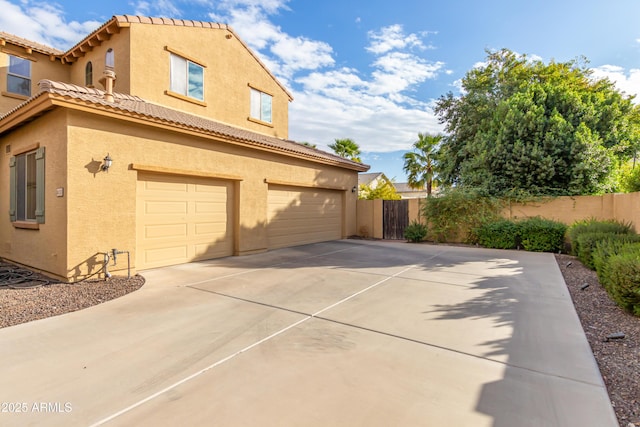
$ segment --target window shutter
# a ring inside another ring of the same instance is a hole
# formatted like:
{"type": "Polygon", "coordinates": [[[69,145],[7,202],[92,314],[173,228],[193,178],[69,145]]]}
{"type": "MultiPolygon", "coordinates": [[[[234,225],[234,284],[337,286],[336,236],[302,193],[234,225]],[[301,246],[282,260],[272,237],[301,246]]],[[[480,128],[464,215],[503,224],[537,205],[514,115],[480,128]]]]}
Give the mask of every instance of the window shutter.
{"type": "Polygon", "coordinates": [[[35,212],[36,216],[36,222],[41,224],[45,222],[45,147],[39,147],[36,152],[36,208],[35,212]]]}
{"type": "Polygon", "coordinates": [[[17,177],[16,158],[11,156],[9,163],[10,173],[10,205],[9,209],[10,221],[15,222],[17,219],[16,210],[17,200],[16,196],[17,188],[16,189],[17,181],[17,177]]]}

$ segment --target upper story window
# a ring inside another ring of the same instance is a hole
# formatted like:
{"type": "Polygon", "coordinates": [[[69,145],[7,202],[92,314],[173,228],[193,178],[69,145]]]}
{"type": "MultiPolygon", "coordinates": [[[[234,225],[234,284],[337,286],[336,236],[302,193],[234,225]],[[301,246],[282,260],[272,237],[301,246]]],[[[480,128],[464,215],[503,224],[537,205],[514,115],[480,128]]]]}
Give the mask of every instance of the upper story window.
{"type": "Polygon", "coordinates": [[[85,86],[89,87],[93,86],[93,71],[92,62],[90,61],[86,64],[85,71],[85,86]]]}
{"type": "Polygon", "coordinates": [[[44,223],[44,147],[40,147],[35,150],[20,154],[10,158],[10,220],[14,222],[19,221],[25,222],[44,223]]]}
{"type": "Polygon", "coordinates": [[[105,56],[105,65],[107,68],[114,69],[115,65],[114,52],[112,48],[109,48],[106,53],[105,56]]]}
{"type": "Polygon", "coordinates": [[[272,96],[268,94],[253,88],[251,88],[250,100],[251,104],[250,109],[250,117],[268,123],[272,123],[272,96]]]}
{"type": "Polygon", "coordinates": [[[178,94],[193,98],[204,102],[204,67],[178,55],[171,53],[171,85],[170,90],[178,94]]]}
{"type": "Polygon", "coordinates": [[[7,91],[11,93],[27,96],[31,96],[31,61],[11,55],[9,55],[9,66],[7,76],[7,91]]]}

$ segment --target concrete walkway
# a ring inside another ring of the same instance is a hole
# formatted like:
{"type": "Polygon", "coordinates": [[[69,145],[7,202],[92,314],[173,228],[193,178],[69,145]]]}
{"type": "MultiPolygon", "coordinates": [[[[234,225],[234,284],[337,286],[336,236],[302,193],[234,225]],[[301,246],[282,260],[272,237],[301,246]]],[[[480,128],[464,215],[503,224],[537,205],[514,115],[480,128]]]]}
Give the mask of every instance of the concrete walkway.
{"type": "Polygon", "coordinates": [[[456,247],[348,240],[292,248],[246,257],[236,257],[146,271],[147,285],[131,295],[82,311],[0,330],[0,425],[5,426],[373,426],[598,426],[617,426],[611,404],[553,255],[456,247]]]}

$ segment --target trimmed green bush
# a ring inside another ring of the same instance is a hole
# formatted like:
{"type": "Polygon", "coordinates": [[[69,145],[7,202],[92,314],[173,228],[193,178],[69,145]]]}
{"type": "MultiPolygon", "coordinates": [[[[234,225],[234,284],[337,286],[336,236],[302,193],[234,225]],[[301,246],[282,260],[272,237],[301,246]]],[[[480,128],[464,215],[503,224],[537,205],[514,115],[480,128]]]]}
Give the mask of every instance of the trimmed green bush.
{"type": "Polygon", "coordinates": [[[636,247],[640,248],[640,235],[632,234],[608,234],[605,238],[596,243],[595,247],[591,253],[593,266],[599,278],[600,282],[606,289],[607,285],[608,261],[611,256],[616,255],[630,248],[636,247]]]}
{"type": "Polygon", "coordinates": [[[612,299],[621,307],[637,316],[640,316],[640,250],[636,249],[631,251],[611,256],[608,262],[608,275],[609,285],[606,287],[612,299]]]}
{"type": "Polygon", "coordinates": [[[520,243],[519,224],[513,221],[506,219],[501,219],[496,221],[486,223],[482,225],[475,230],[475,234],[477,238],[478,243],[483,246],[488,248],[507,249],[516,249],[520,243]]]}
{"type": "Polygon", "coordinates": [[[421,223],[416,220],[414,220],[405,228],[404,233],[404,237],[409,241],[415,243],[421,242],[427,235],[428,229],[426,225],[421,223]]]}
{"type": "Polygon", "coordinates": [[[567,228],[565,224],[556,221],[535,217],[519,222],[520,236],[523,249],[536,252],[558,252],[562,250],[564,246],[564,239],[567,228]]]}
{"type": "Polygon", "coordinates": [[[576,241],[578,250],[576,255],[581,262],[587,267],[592,270],[595,270],[595,266],[593,258],[593,254],[598,244],[609,239],[612,236],[616,236],[617,234],[607,232],[598,231],[594,232],[589,232],[581,233],[577,236],[576,241]]]}
{"type": "Polygon", "coordinates": [[[598,232],[616,234],[635,234],[635,231],[631,223],[626,223],[613,220],[606,220],[586,219],[588,220],[577,221],[568,228],[567,235],[571,248],[572,255],[578,256],[580,250],[580,246],[578,238],[580,234],[587,233],[594,233],[598,232]]]}

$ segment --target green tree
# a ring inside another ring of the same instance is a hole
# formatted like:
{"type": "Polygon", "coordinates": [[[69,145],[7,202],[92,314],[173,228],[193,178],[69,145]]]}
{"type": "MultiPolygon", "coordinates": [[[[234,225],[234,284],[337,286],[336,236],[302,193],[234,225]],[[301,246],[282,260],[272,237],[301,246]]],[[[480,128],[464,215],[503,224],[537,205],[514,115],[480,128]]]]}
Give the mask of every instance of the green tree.
{"type": "Polygon", "coordinates": [[[632,192],[636,192],[640,191],[640,165],[634,165],[632,161],[631,161],[621,166],[619,173],[618,180],[618,190],[627,193],[632,192]]]}
{"type": "Polygon", "coordinates": [[[311,148],[317,148],[316,144],[314,144],[307,142],[300,142],[300,144],[311,148]]]}
{"type": "Polygon", "coordinates": [[[360,184],[359,189],[359,199],[372,200],[378,199],[387,200],[400,200],[401,196],[397,192],[394,185],[390,182],[385,181],[379,183],[375,188],[371,188],[371,186],[366,184],[360,184]]]}
{"type": "Polygon", "coordinates": [[[529,194],[533,195],[590,194],[611,191],[613,181],[611,177],[618,163],[616,157],[622,160],[629,158],[634,152],[634,127],[632,98],[623,96],[610,81],[593,79],[583,60],[563,63],[551,62],[547,64],[504,49],[496,52],[488,52],[485,65],[468,71],[462,81],[463,94],[457,98],[450,93],[437,101],[435,110],[447,133],[438,152],[440,180],[449,185],[481,188],[495,195],[529,194]]]}
{"type": "Polygon", "coordinates": [[[404,161],[404,165],[403,169],[408,175],[408,183],[411,188],[418,189],[426,188],[427,196],[431,196],[433,183],[436,176],[437,164],[436,153],[442,137],[441,135],[433,135],[418,133],[418,139],[413,145],[413,151],[405,153],[403,157],[404,161]]]}
{"type": "Polygon", "coordinates": [[[361,162],[361,159],[359,157],[360,153],[360,149],[357,143],[356,143],[351,139],[348,138],[344,139],[336,139],[334,144],[327,145],[338,155],[356,162],[361,162]]]}

